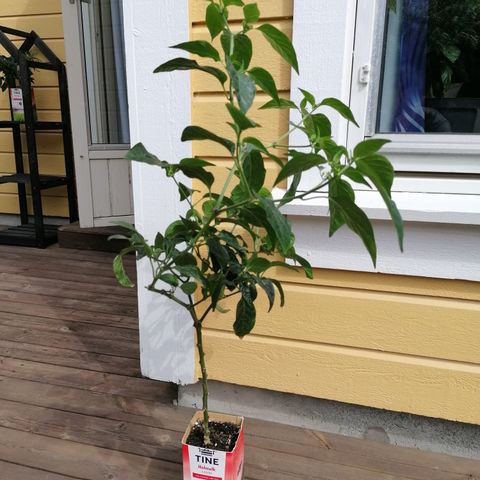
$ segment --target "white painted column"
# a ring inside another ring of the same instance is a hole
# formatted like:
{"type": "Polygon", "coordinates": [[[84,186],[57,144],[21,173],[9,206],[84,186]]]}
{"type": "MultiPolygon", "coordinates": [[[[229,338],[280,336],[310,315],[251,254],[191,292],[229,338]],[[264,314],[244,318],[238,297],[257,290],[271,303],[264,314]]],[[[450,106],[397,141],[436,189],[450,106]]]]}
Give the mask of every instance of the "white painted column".
{"type": "MultiPolygon", "coordinates": [[[[153,74],[154,68],[173,57],[175,53],[167,47],[189,39],[189,21],[188,0],[124,0],[124,14],[130,129],[132,146],[141,141],[147,149],[162,159],[173,163],[191,155],[191,144],[180,142],[181,131],[191,122],[190,79],[188,72],[153,74]]],[[[142,374],[150,378],[184,384],[194,382],[194,338],[191,320],[184,310],[169,300],[147,291],[145,287],[151,280],[151,272],[148,263],[142,261],[137,264],[140,331],[141,365],[142,374]]],[[[176,186],[159,168],[133,163],[132,169],[135,221],[136,227],[152,243],[157,231],[162,231],[185,210],[184,205],[180,203],[176,186]]],[[[188,187],[189,181],[183,180],[188,187]]]]}
{"type": "MultiPolygon", "coordinates": [[[[293,40],[299,63],[300,77],[292,69],[291,90],[291,98],[297,103],[302,97],[299,87],[305,89],[313,93],[318,101],[328,97],[338,98],[348,105],[350,100],[351,81],[357,0],[302,0],[294,2],[293,31],[293,40]]],[[[331,118],[334,137],[337,142],[345,145],[347,137],[347,122],[343,120],[330,109],[326,108],[325,112],[331,118]]],[[[290,137],[290,144],[295,145],[305,144],[303,133],[295,130],[290,137]]],[[[310,178],[305,174],[300,187],[307,188],[316,184],[317,177],[310,178]]],[[[296,123],[299,119],[298,112],[291,110],[291,120],[296,123]]]]}

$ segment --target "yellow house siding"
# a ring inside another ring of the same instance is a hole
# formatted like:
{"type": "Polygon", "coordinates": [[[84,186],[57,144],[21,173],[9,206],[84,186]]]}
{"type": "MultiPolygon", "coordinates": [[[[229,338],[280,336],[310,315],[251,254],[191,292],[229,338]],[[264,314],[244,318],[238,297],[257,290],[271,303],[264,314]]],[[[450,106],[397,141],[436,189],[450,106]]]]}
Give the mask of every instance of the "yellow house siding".
{"type": "MultiPolygon", "coordinates": [[[[291,272],[277,273],[285,281],[286,303],[285,308],[276,307],[268,315],[266,298],[261,299],[258,304],[257,324],[253,335],[240,340],[231,333],[233,313],[215,315],[206,325],[205,338],[210,378],[227,382],[404,412],[480,424],[480,312],[480,289],[478,283],[471,282],[328,270],[316,270],[313,282],[291,272]]],[[[226,100],[219,88],[207,75],[195,72],[192,76],[192,124],[202,125],[223,136],[232,137],[227,123],[227,114],[222,107],[226,100]]],[[[259,35],[254,39],[255,53],[252,64],[266,67],[272,72],[283,95],[288,98],[290,85],[290,71],[259,35]]],[[[258,4],[264,17],[290,36],[292,27],[293,0],[259,0],[258,4]]],[[[250,114],[264,127],[254,132],[269,144],[288,128],[288,113],[271,111],[250,114]]],[[[229,161],[221,147],[206,141],[193,144],[193,153],[214,162],[222,180],[229,161]]],[[[191,39],[209,38],[203,18],[205,2],[201,0],[191,0],[191,39]]],[[[267,168],[272,177],[277,166],[268,162],[267,168]]],[[[232,8],[233,18],[240,18],[241,10],[232,8]]],[[[255,105],[261,105],[266,98],[261,93],[255,105]]],[[[224,305],[235,311],[233,303],[224,305]]]]}
{"type": "MultiPolygon", "coordinates": [[[[61,0],[2,0],[0,12],[0,25],[26,31],[35,30],[46,42],[59,58],[65,59],[61,10],[61,0]]],[[[60,119],[58,90],[56,89],[57,79],[55,72],[41,71],[34,71],[34,86],[38,115],[39,119],[47,121],[60,119]]],[[[38,159],[41,173],[52,174],[64,174],[61,135],[54,133],[37,133],[38,159]]],[[[45,191],[42,196],[43,200],[44,214],[52,216],[68,216],[68,211],[65,187],[45,191]]],[[[0,174],[7,174],[14,171],[13,145],[10,130],[0,130],[0,174]]],[[[16,185],[11,184],[0,185],[0,214],[19,214],[16,185]]],[[[10,119],[8,93],[0,93],[0,119],[5,120],[10,119]]],[[[27,156],[24,155],[26,168],[28,166],[27,156]]],[[[17,45],[21,44],[20,40],[14,40],[17,45]]],[[[26,144],[22,146],[26,153],[26,144]]]]}

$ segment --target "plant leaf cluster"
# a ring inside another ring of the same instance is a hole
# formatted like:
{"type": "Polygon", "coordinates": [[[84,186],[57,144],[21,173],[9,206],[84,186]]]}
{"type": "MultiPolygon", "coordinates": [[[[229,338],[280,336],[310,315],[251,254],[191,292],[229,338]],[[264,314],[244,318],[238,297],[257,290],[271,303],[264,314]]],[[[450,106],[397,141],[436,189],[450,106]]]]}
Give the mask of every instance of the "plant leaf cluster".
{"type": "Polygon", "coordinates": [[[403,232],[401,217],[391,197],[391,189],[394,173],[391,164],[379,151],[386,142],[382,140],[365,140],[351,152],[333,140],[331,123],[326,113],[331,110],[356,125],[352,112],[339,100],[332,98],[317,101],[312,93],[302,90],[303,99],[298,105],[280,96],[273,76],[262,67],[255,65],[251,38],[256,35],[263,36],[274,50],[295,70],[299,70],[297,57],[290,39],[274,26],[264,23],[257,25],[260,15],[258,5],[240,0],[209,0],[206,10],[206,23],[212,41],[193,41],[177,44],[173,48],[198,56],[200,60],[178,57],[159,66],[154,72],[168,72],[176,70],[198,70],[218,81],[224,90],[226,108],[232,133],[230,138],[225,138],[200,126],[187,126],[183,132],[181,140],[214,142],[222,147],[231,160],[226,181],[218,188],[211,170],[212,164],[198,157],[182,159],[176,164],[158,158],[139,143],[130,150],[125,158],[161,168],[177,185],[180,201],[188,203],[186,214],[172,222],[163,233],[158,233],[153,243],[149,242],[131,225],[123,225],[130,230],[130,246],[115,259],[115,273],[121,285],[132,286],[121,263],[122,256],[134,250],[139,258],[147,258],[152,268],[152,281],[147,288],[171,299],[189,311],[199,338],[199,355],[206,387],[206,373],[201,342],[201,326],[211,311],[225,312],[224,300],[233,298],[236,303],[233,325],[234,332],[240,337],[250,334],[255,325],[257,311],[256,302],[261,294],[267,298],[269,311],[277,303],[283,307],[285,300],[281,282],[276,277],[276,268],[300,269],[309,278],[313,277],[312,266],[295,251],[295,239],[289,220],[281,213],[281,207],[293,201],[321,194],[328,196],[331,217],[330,235],[345,225],[360,236],[375,264],[376,260],[376,244],[372,226],[366,215],[355,203],[355,183],[378,189],[390,212],[402,246],[403,232]],[[262,109],[297,109],[302,121],[291,125],[291,130],[268,146],[252,134],[259,126],[250,111],[259,89],[270,98],[262,109]],[[266,173],[266,161],[277,163],[276,186],[289,181],[289,187],[281,198],[274,198],[266,173]],[[305,146],[299,149],[282,145],[292,130],[301,130],[305,135],[305,146]],[[311,170],[318,171],[318,183],[307,191],[298,190],[302,175],[311,170]],[[245,16],[235,30],[229,22],[229,8],[242,8],[245,16]],[[181,174],[204,184],[203,192],[195,192],[181,181],[181,174]]]}

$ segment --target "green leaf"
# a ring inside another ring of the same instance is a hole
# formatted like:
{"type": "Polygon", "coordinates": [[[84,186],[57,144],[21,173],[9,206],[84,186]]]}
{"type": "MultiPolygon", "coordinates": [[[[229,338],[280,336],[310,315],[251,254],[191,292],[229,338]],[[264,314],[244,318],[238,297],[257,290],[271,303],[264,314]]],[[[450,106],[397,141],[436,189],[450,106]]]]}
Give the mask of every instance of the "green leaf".
{"type": "Polygon", "coordinates": [[[164,248],[164,238],[163,236],[159,231],[156,235],[154,244],[155,248],[162,249],[164,248]]]}
{"type": "Polygon", "coordinates": [[[235,92],[240,109],[243,113],[247,112],[253,103],[255,97],[256,91],[256,86],[254,81],[249,76],[242,72],[238,72],[233,65],[229,65],[229,70],[232,80],[232,82],[235,92]]]}
{"type": "Polygon", "coordinates": [[[130,238],[124,235],[118,234],[114,234],[116,235],[110,235],[107,240],[109,241],[116,240],[125,240],[129,241],[130,239],[130,238]]]}
{"type": "Polygon", "coordinates": [[[220,9],[218,5],[212,2],[209,5],[206,10],[206,21],[207,27],[210,33],[212,40],[220,34],[223,30],[224,26],[224,21],[220,9]]]}
{"type": "Polygon", "coordinates": [[[217,201],[212,199],[213,200],[208,200],[202,203],[202,210],[204,214],[206,217],[210,217],[212,214],[217,204],[217,201]]]}
{"type": "Polygon", "coordinates": [[[318,137],[331,137],[332,133],[332,128],[331,123],[329,119],[325,114],[320,113],[311,116],[310,119],[312,123],[314,130],[318,137]]]}
{"type": "Polygon", "coordinates": [[[349,178],[356,183],[362,184],[370,188],[372,188],[369,182],[365,180],[365,179],[362,173],[351,167],[348,167],[342,174],[349,178]]]}
{"type": "Polygon", "coordinates": [[[181,141],[208,140],[213,141],[220,144],[226,148],[233,156],[235,152],[235,144],[231,141],[227,139],[220,137],[209,131],[201,127],[197,126],[190,126],[185,128],[182,134],[181,141]]]}
{"type": "Polygon", "coordinates": [[[226,266],[230,261],[230,257],[227,251],[215,237],[209,237],[205,240],[208,247],[210,256],[214,258],[219,264],[222,267],[226,266]]]}
{"type": "Polygon", "coordinates": [[[315,97],[311,93],[306,90],[299,88],[299,89],[303,95],[305,100],[309,103],[310,103],[312,107],[315,107],[316,103],[315,97]]]}
{"type": "Polygon", "coordinates": [[[214,166],[214,164],[197,157],[193,157],[195,158],[185,158],[180,161],[179,165],[183,167],[203,167],[214,166]]]}
{"type": "MultiPolygon", "coordinates": [[[[354,202],[353,190],[349,184],[342,180],[337,179],[330,184],[329,195],[330,210],[334,209],[341,216],[341,220],[355,233],[361,238],[371,257],[374,267],[376,263],[377,252],[374,232],[370,221],[364,212],[354,202]]],[[[333,234],[331,229],[330,236],[333,234]]]]}
{"type": "Polygon", "coordinates": [[[241,0],[223,0],[223,2],[226,7],[231,6],[239,6],[243,7],[244,6],[244,2],[241,0]]]}
{"type": "Polygon", "coordinates": [[[231,194],[231,198],[234,203],[240,203],[245,201],[249,199],[249,195],[247,191],[244,189],[243,185],[239,184],[234,187],[231,194]]]}
{"type": "Polygon", "coordinates": [[[358,159],[364,157],[370,156],[378,152],[385,144],[390,143],[390,140],[380,139],[368,139],[363,141],[356,145],[354,149],[354,155],[355,159],[358,159]]]}
{"type": "Polygon", "coordinates": [[[199,65],[195,60],[183,58],[175,58],[157,67],[154,71],[154,73],[160,73],[176,71],[197,70],[202,71],[211,75],[218,79],[222,85],[226,82],[228,78],[226,74],[221,70],[215,67],[203,66],[199,65]]]}
{"type": "MultiPolygon", "coordinates": [[[[185,176],[193,179],[197,179],[200,181],[210,189],[214,182],[214,178],[213,174],[207,171],[202,167],[194,167],[186,165],[182,165],[180,162],[179,168],[185,176]]],[[[194,160],[193,158],[188,160],[194,160]]]]}
{"type": "Polygon", "coordinates": [[[461,54],[461,50],[455,45],[446,45],[441,47],[442,54],[452,63],[455,63],[459,58],[461,54]]]}
{"type": "Polygon", "coordinates": [[[266,294],[269,301],[269,307],[268,312],[270,312],[274,305],[275,297],[275,290],[273,282],[269,279],[263,278],[259,278],[258,283],[262,289],[263,289],[266,294]]]}
{"type": "Polygon", "coordinates": [[[245,21],[247,24],[251,24],[255,23],[259,20],[260,16],[260,12],[257,4],[256,3],[252,3],[244,6],[243,10],[244,14],[245,21]]]}
{"type": "Polygon", "coordinates": [[[210,43],[206,41],[199,40],[197,41],[191,41],[178,44],[171,47],[170,48],[180,49],[199,56],[206,58],[210,58],[216,61],[220,61],[220,54],[210,43]]]}
{"type": "Polygon", "coordinates": [[[259,202],[265,212],[268,222],[274,230],[282,252],[288,252],[293,245],[294,237],[289,223],[285,216],[280,212],[271,199],[265,198],[260,198],[259,202]]]}
{"type": "Polygon", "coordinates": [[[286,60],[288,64],[294,68],[297,73],[299,73],[298,61],[295,50],[289,38],[282,32],[272,25],[269,24],[265,24],[258,27],[259,30],[274,49],[286,60]]]}
{"type": "Polygon", "coordinates": [[[243,139],[243,143],[251,146],[255,148],[254,149],[266,154],[268,154],[269,153],[267,149],[263,144],[261,141],[254,137],[247,137],[243,139]]]}
{"type": "Polygon", "coordinates": [[[315,154],[299,152],[295,151],[291,151],[292,159],[287,162],[279,173],[275,181],[275,185],[276,185],[290,176],[303,172],[317,166],[328,163],[327,161],[323,156],[315,154]]]}
{"type": "Polygon", "coordinates": [[[243,162],[243,168],[245,176],[251,190],[257,192],[263,187],[265,180],[266,175],[266,171],[262,155],[257,151],[251,151],[245,158],[243,162]]]}
{"type": "Polygon", "coordinates": [[[120,220],[112,222],[113,224],[121,227],[124,228],[129,231],[135,233],[137,233],[137,231],[134,226],[133,224],[123,221],[120,220]]]}
{"type": "Polygon", "coordinates": [[[174,287],[178,286],[179,282],[176,276],[170,273],[162,273],[156,277],[157,279],[162,281],[174,287]]]}
{"type": "Polygon", "coordinates": [[[154,155],[147,151],[142,143],[138,143],[130,149],[124,157],[125,160],[135,161],[164,168],[169,165],[168,162],[163,161],[159,159],[154,155]]]}
{"type": "Polygon", "coordinates": [[[295,253],[294,253],[288,257],[292,258],[294,260],[303,267],[306,277],[310,279],[313,279],[313,270],[311,265],[306,259],[295,253]]]}
{"type": "Polygon", "coordinates": [[[281,98],[277,99],[273,99],[263,105],[259,108],[260,110],[273,109],[296,109],[297,107],[295,103],[289,100],[283,99],[284,98],[281,98]]]}
{"type": "Polygon", "coordinates": [[[394,177],[394,170],[392,164],[383,156],[379,155],[376,155],[356,161],[357,170],[369,178],[378,190],[384,201],[388,209],[396,230],[400,248],[403,252],[404,229],[403,226],[403,221],[395,203],[391,198],[391,189],[394,177]]]}
{"type": "Polygon", "coordinates": [[[246,35],[240,33],[235,35],[234,36],[234,49],[231,58],[233,64],[237,69],[243,71],[249,68],[253,53],[253,48],[251,39],[246,35]]]}
{"type": "Polygon", "coordinates": [[[197,261],[195,256],[189,252],[185,251],[178,254],[178,255],[174,257],[175,264],[178,266],[195,266],[197,265],[197,261]]]}
{"type": "Polygon", "coordinates": [[[327,106],[333,109],[339,113],[343,117],[351,122],[358,127],[359,126],[354,117],[349,107],[339,100],[335,98],[326,98],[321,102],[319,106],[327,106]]]}
{"type": "Polygon", "coordinates": [[[231,104],[227,102],[226,106],[232,118],[237,126],[239,127],[240,131],[243,131],[250,128],[254,128],[259,126],[254,121],[249,119],[244,113],[231,104]]]}
{"type": "Polygon", "coordinates": [[[201,279],[201,276],[197,267],[192,265],[186,265],[184,266],[177,266],[176,269],[181,276],[184,277],[201,279]]]}
{"type": "Polygon", "coordinates": [[[285,296],[284,291],[282,285],[279,280],[274,279],[270,279],[271,282],[276,286],[278,291],[279,291],[280,297],[280,305],[282,308],[285,304],[285,296]]]}
{"type": "Polygon", "coordinates": [[[246,146],[246,152],[257,151],[265,154],[282,168],[285,162],[278,157],[269,152],[265,145],[261,141],[254,137],[246,137],[243,141],[244,146],[246,146]]]}
{"type": "Polygon", "coordinates": [[[237,305],[236,314],[236,319],[233,326],[235,334],[239,337],[242,338],[251,332],[255,325],[256,317],[256,310],[254,304],[248,301],[242,296],[240,300],[237,305]]]}
{"type": "Polygon", "coordinates": [[[181,289],[186,295],[190,295],[194,294],[194,293],[197,288],[197,283],[195,282],[187,282],[181,285],[181,289]]]}
{"type": "Polygon", "coordinates": [[[270,267],[271,262],[265,258],[261,257],[255,257],[250,260],[247,265],[248,270],[252,272],[257,274],[262,273],[270,267]]]}
{"type": "Polygon", "coordinates": [[[266,70],[262,68],[258,67],[254,67],[248,71],[249,75],[262,90],[276,100],[279,101],[277,86],[276,87],[275,81],[271,74],[266,70]]]}
{"type": "Polygon", "coordinates": [[[178,188],[180,196],[180,201],[183,201],[187,199],[191,198],[192,194],[193,194],[194,190],[190,188],[183,184],[184,183],[179,182],[178,188]]]}
{"type": "Polygon", "coordinates": [[[113,270],[116,278],[120,285],[124,287],[130,288],[134,287],[134,285],[129,278],[124,268],[123,259],[123,255],[134,249],[130,248],[128,249],[124,249],[123,252],[116,256],[113,262],[113,270]]]}

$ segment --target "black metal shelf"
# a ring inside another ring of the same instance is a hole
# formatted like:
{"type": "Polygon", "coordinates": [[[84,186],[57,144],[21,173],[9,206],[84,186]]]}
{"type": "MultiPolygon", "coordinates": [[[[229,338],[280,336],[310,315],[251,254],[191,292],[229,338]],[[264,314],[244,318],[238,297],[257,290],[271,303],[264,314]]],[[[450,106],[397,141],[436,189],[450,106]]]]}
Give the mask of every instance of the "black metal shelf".
{"type": "MultiPolygon", "coordinates": [[[[52,121],[35,121],[33,124],[35,130],[62,130],[66,124],[60,121],[56,122],[52,121]]],[[[20,126],[24,125],[24,122],[15,121],[7,120],[9,121],[2,120],[4,121],[0,121],[0,128],[11,128],[15,126],[20,126]]]]}
{"type": "Polygon", "coordinates": [[[64,64],[34,31],[25,32],[0,25],[0,44],[8,53],[19,67],[19,85],[12,85],[22,89],[25,122],[0,120],[0,128],[8,128],[12,131],[16,172],[0,176],[0,184],[11,183],[17,184],[21,225],[0,231],[0,244],[11,244],[43,248],[57,241],[57,226],[45,225],[43,212],[41,191],[66,184],[67,190],[70,222],[76,222],[78,218],[78,208],[76,194],[72,135],[71,128],[66,70],[64,64]],[[61,117],[61,121],[37,121],[32,102],[32,85],[28,68],[51,70],[57,72],[61,117]],[[38,163],[36,134],[43,131],[56,131],[62,134],[64,154],[65,175],[44,175],[40,173],[38,163]],[[31,200],[34,223],[30,223],[27,199],[27,186],[30,187],[31,200]],[[27,145],[28,169],[24,166],[22,146],[23,143],[27,145]],[[19,48],[8,35],[25,39],[19,48]],[[46,61],[33,60],[30,51],[35,46],[35,56],[41,55],[46,61]],[[26,142],[21,142],[24,135],[26,142]]]}
{"type": "MultiPolygon", "coordinates": [[[[64,176],[43,175],[39,175],[39,179],[36,183],[40,189],[46,189],[60,186],[67,185],[68,179],[64,176]]],[[[6,175],[0,176],[0,184],[13,183],[21,184],[26,185],[32,185],[32,178],[30,174],[22,173],[16,173],[18,174],[6,175]]]]}

